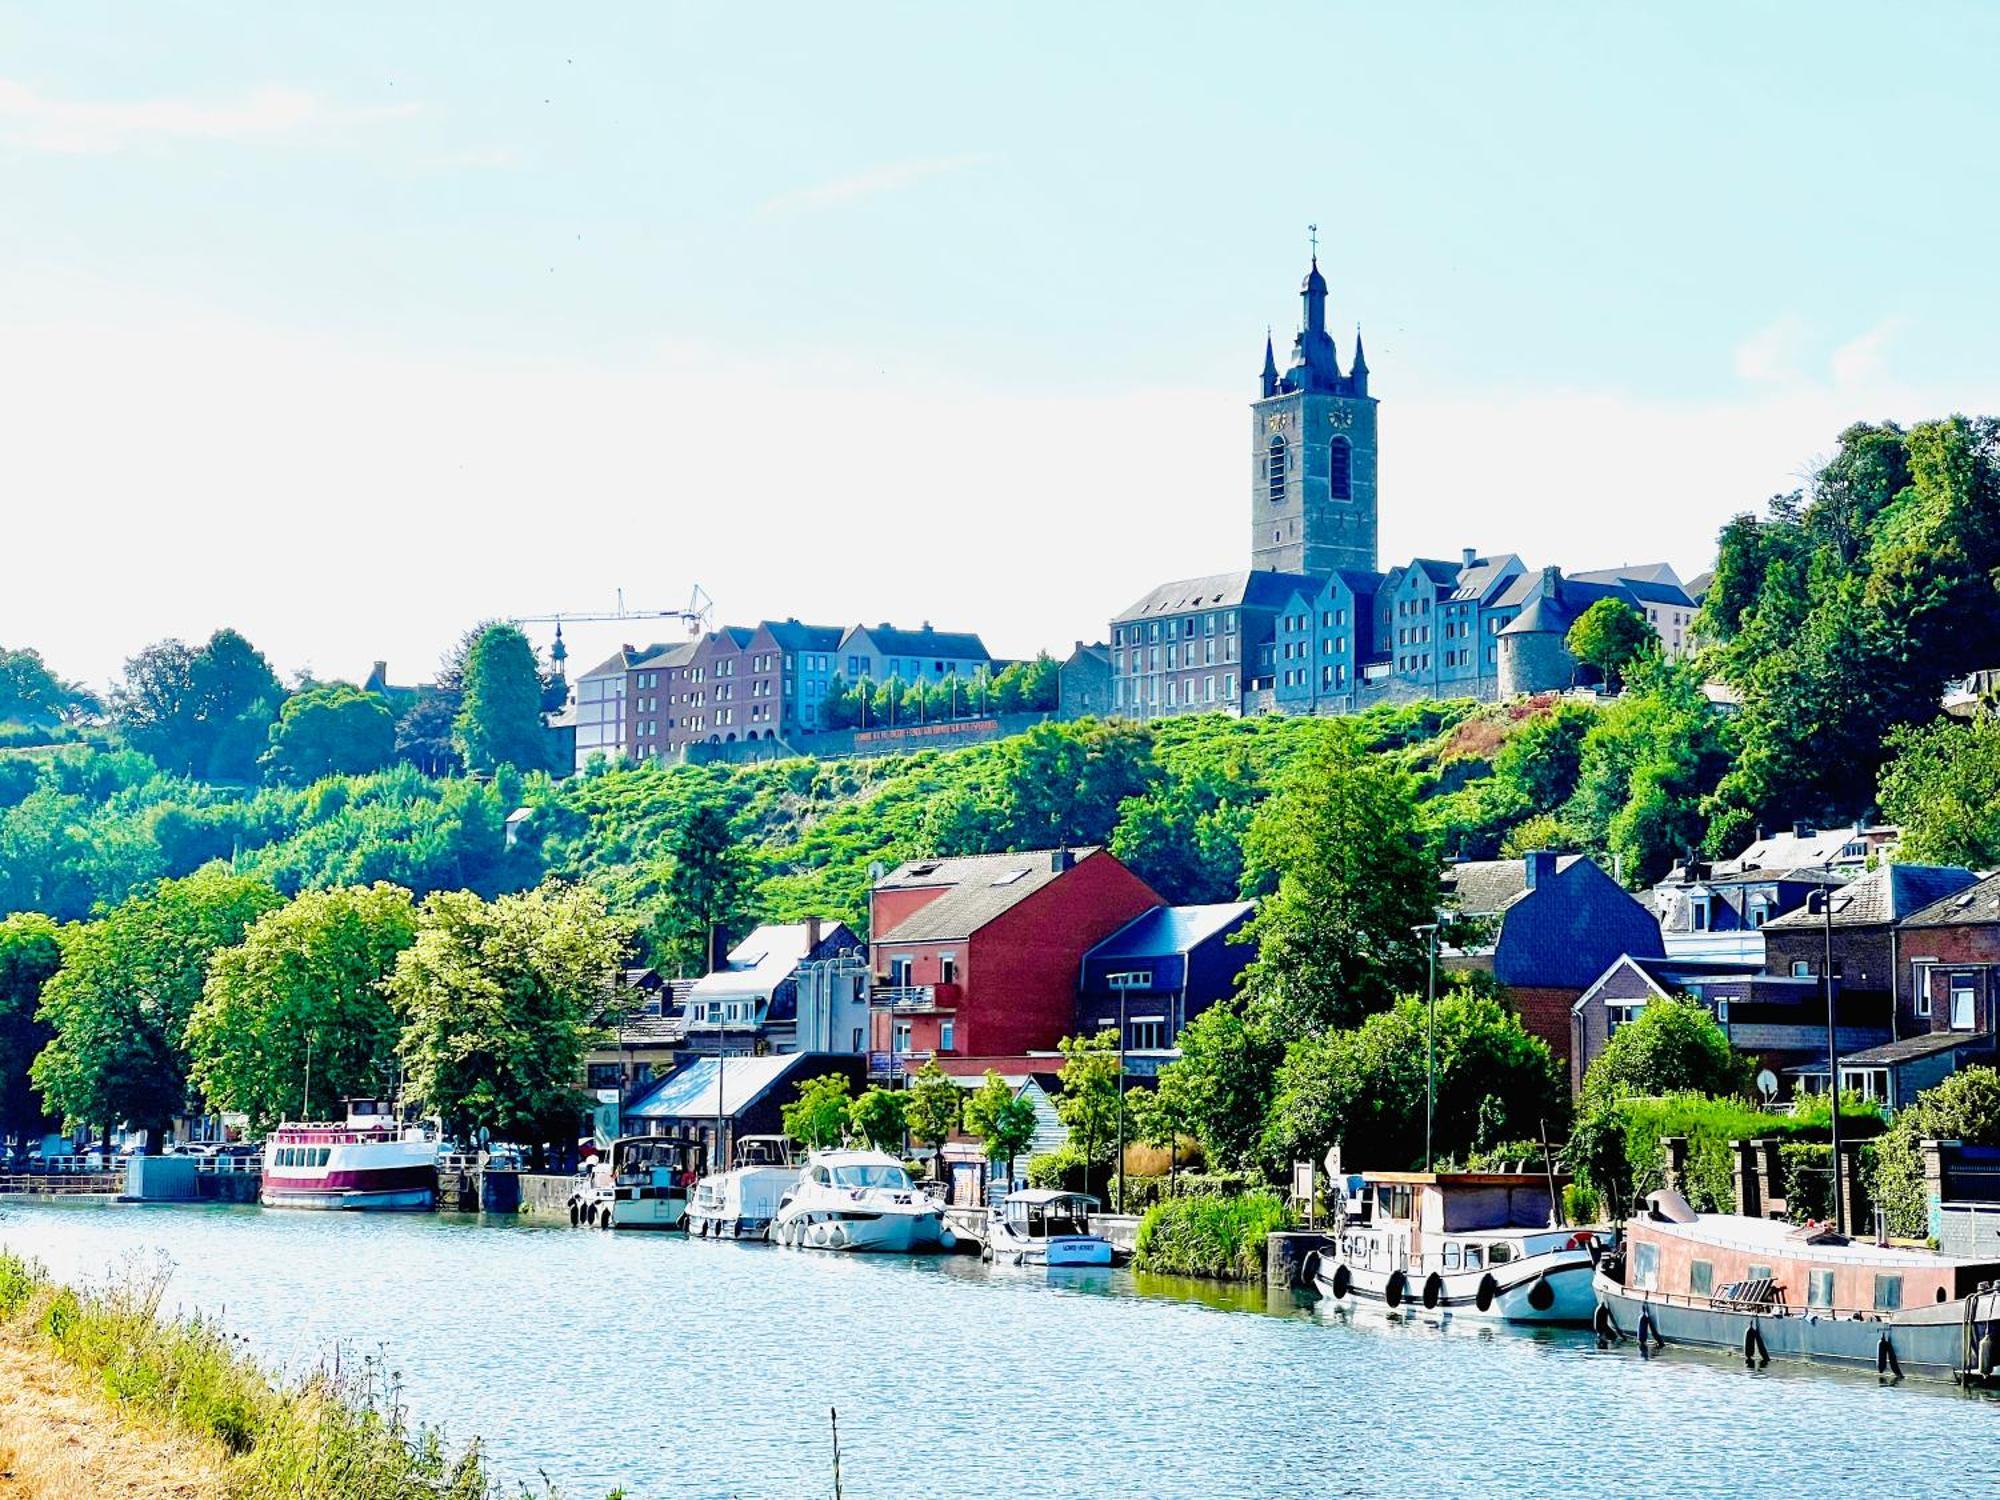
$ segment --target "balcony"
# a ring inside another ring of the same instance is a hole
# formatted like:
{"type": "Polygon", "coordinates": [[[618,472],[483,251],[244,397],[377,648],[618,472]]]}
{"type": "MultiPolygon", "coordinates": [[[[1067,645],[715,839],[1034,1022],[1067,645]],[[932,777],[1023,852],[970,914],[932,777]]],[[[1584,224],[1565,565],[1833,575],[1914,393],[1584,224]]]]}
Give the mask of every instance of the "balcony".
{"type": "Polygon", "coordinates": [[[928,985],[893,985],[880,981],[870,989],[870,1003],[872,1007],[903,1013],[923,1013],[958,1007],[962,989],[955,983],[928,985]]]}
{"type": "Polygon", "coordinates": [[[914,1074],[933,1059],[935,1054],[929,1051],[890,1052],[870,1051],[869,1056],[869,1078],[871,1082],[895,1082],[908,1075],[914,1074]]]}

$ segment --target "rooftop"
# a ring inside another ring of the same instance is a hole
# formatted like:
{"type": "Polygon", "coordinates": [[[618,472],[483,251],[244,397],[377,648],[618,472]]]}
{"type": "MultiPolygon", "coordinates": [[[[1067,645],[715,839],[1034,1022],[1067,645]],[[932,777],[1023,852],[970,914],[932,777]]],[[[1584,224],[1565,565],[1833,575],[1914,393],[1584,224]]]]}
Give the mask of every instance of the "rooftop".
{"type": "Polygon", "coordinates": [[[1114,623],[1213,609],[1246,606],[1281,610],[1295,591],[1301,588],[1316,592],[1321,581],[1309,575],[1259,570],[1241,570],[1162,584],[1115,617],[1114,623]]]}
{"type": "MultiPolygon", "coordinates": [[[[1898,921],[1974,884],[1977,878],[1970,870],[1954,866],[1901,863],[1883,865],[1831,892],[1833,927],[1884,925],[1898,921]]],[[[1818,928],[1826,922],[1825,912],[1811,910],[1811,903],[1766,923],[1765,932],[1818,928]]]]}
{"type": "Polygon", "coordinates": [[[943,888],[941,893],[886,932],[875,934],[877,944],[969,938],[971,934],[1086,860],[1102,852],[1093,846],[1066,851],[1043,850],[907,862],[877,882],[877,890],[943,888]],[[1071,857],[1058,869],[1057,854],[1065,852],[1071,857]]]}
{"type": "Polygon", "coordinates": [[[746,1109],[795,1067],[814,1060],[811,1054],[789,1054],[759,1057],[699,1058],[692,1060],[622,1111],[625,1119],[715,1118],[725,1104],[731,1116],[746,1109]],[[719,1100],[717,1089],[718,1075],[723,1086],[719,1100]]]}
{"type": "MultiPolygon", "coordinates": [[[[1501,911],[1527,893],[1525,860],[1513,859],[1460,862],[1447,867],[1443,881],[1448,895],[1455,897],[1458,911],[1468,915],[1484,915],[1501,911]]],[[[1556,857],[1556,873],[1561,874],[1585,856],[1569,854],[1556,857]]]]}
{"type": "Polygon", "coordinates": [[[2000,923],[2000,873],[1996,873],[1914,912],[1905,919],[1904,925],[1911,927],[1937,927],[2000,923]]]}
{"type": "Polygon", "coordinates": [[[1088,959],[1156,958],[1182,954],[1239,923],[1256,910],[1253,901],[1202,905],[1155,907],[1136,918],[1095,946],[1084,956],[1088,959]]]}
{"type": "MultiPolygon", "coordinates": [[[[750,997],[768,999],[812,952],[811,930],[808,923],[762,924],[729,951],[725,966],[696,980],[688,996],[693,1002],[750,997]]],[[[859,945],[840,922],[821,923],[819,941],[822,945],[837,935],[845,936],[849,944],[859,945]]]]}

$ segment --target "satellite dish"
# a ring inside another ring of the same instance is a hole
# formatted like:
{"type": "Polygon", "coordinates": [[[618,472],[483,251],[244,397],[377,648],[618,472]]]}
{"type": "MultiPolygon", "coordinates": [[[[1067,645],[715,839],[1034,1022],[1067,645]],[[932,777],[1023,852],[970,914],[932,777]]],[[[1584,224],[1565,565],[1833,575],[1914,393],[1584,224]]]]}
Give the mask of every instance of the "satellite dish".
{"type": "Polygon", "coordinates": [[[1776,1100],[1779,1088],[1779,1080],[1769,1068],[1759,1070],[1755,1080],[1757,1088],[1767,1103],[1776,1100]]]}

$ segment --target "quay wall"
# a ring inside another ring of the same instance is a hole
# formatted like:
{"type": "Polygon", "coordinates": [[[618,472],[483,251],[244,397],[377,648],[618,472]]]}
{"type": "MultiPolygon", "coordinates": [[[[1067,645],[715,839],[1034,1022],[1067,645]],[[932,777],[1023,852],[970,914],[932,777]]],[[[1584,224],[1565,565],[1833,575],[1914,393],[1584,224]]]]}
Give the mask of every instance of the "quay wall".
{"type": "Polygon", "coordinates": [[[1308,1285],[1305,1267],[1308,1255],[1319,1248],[1326,1238],[1320,1230],[1276,1231],[1268,1235],[1266,1253],[1266,1282],[1274,1286],[1301,1287],[1308,1285]]]}

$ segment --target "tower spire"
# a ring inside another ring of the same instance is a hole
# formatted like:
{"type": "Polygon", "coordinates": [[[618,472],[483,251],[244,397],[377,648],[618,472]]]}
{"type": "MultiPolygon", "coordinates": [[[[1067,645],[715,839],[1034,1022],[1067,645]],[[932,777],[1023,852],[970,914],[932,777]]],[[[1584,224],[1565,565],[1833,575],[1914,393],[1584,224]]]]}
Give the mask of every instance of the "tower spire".
{"type": "Polygon", "coordinates": [[[1263,368],[1261,373],[1262,395],[1267,398],[1276,394],[1279,380],[1270,328],[1267,324],[1267,334],[1263,368]]]}

